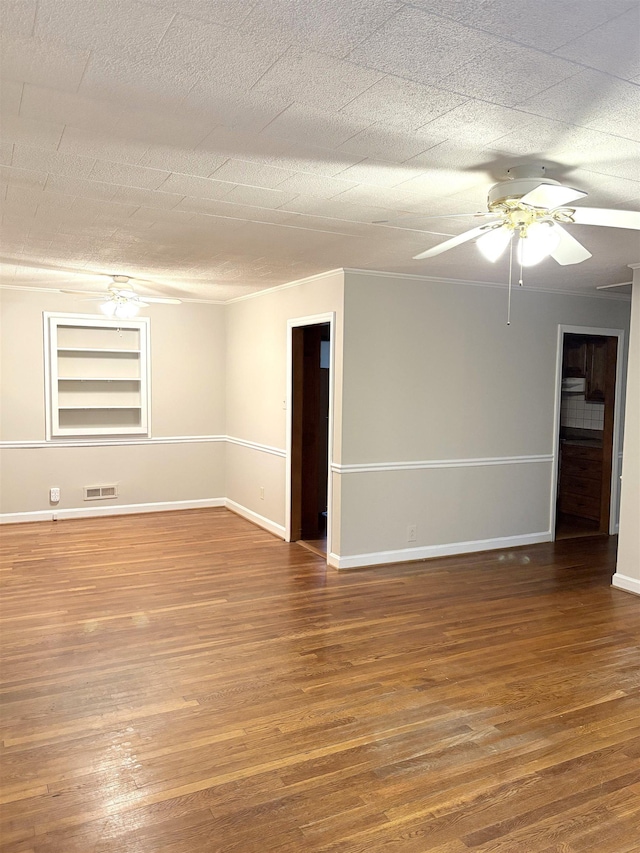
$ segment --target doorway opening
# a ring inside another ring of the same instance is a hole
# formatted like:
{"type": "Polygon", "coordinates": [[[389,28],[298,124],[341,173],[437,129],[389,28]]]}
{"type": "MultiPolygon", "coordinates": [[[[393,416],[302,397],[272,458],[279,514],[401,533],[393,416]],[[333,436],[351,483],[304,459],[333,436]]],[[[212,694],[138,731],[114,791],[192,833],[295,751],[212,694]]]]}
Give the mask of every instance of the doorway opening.
{"type": "Polygon", "coordinates": [[[289,539],[326,558],[328,551],[329,511],[331,376],[331,322],[325,321],[291,326],[290,335],[291,349],[290,480],[289,539]]]}
{"type": "Polygon", "coordinates": [[[607,330],[564,331],[561,338],[561,359],[557,456],[558,461],[556,491],[555,539],[560,539],[609,534],[615,525],[611,509],[618,503],[611,484],[617,484],[617,386],[619,335],[596,334],[591,332],[607,330]]]}

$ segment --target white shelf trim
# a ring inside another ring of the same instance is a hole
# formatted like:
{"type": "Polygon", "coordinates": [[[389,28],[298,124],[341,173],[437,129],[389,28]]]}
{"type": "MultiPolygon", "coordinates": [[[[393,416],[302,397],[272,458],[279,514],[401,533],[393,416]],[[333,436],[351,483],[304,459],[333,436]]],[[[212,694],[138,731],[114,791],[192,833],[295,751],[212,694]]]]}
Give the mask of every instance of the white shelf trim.
{"type": "Polygon", "coordinates": [[[70,353],[109,354],[117,353],[116,354],[140,355],[141,349],[101,348],[70,347],[58,347],[56,352],[61,353],[72,352],[70,353]]]}
{"type": "Polygon", "coordinates": [[[68,410],[92,410],[96,409],[103,410],[118,410],[122,409],[137,410],[141,410],[141,405],[59,405],[58,407],[59,411],[68,410]]]}
{"type": "Polygon", "coordinates": [[[64,381],[63,382],[71,381],[76,382],[117,382],[121,381],[126,382],[141,382],[140,377],[65,377],[58,376],[58,382],[64,381]]]}

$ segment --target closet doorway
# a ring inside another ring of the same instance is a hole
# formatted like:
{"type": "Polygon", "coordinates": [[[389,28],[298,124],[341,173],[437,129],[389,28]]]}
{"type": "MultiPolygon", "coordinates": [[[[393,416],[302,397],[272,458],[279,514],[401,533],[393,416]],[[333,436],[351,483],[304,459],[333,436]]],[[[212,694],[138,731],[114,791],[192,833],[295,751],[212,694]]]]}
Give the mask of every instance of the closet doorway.
{"type": "Polygon", "coordinates": [[[297,542],[325,558],[330,551],[330,514],[332,389],[333,381],[332,315],[290,321],[289,336],[290,363],[289,372],[288,500],[288,540],[297,542]]]}
{"type": "Polygon", "coordinates": [[[617,383],[620,334],[617,330],[565,330],[560,339],[561,366],[559,388],[559,418],[556,448],[557,467],[555,529],[555,539],[614,533],[619,481],[617,429],[617,383]]]}

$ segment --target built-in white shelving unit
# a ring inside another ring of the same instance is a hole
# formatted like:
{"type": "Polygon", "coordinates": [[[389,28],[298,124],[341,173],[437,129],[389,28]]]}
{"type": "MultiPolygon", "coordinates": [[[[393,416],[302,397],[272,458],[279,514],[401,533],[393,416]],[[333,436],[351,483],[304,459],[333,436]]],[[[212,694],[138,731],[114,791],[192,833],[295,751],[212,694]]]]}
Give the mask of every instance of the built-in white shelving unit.
{"type": "Polygon", "coordinates": [[[149,319],[116,320],[92,315],[48,313],[44,314],[47,385],[47,438],[105,435],[149,435],[149,319]]]}

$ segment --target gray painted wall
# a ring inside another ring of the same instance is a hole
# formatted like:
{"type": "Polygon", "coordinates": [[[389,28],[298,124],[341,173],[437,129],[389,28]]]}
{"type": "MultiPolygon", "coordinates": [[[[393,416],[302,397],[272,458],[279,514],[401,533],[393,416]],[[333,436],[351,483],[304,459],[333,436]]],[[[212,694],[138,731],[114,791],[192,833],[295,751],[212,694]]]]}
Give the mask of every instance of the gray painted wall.
{"type": "Polygon", "coordinates": [[[581,297],[523,289],[514,294],[511,326],[506,325],[506,289],[347,271],[345,280],[343,437],[342,476],[341,558],[367,554],[370,562],[377,561],[376,553],[412,550],[414,557],[427,556],[448,544],[485,542],[485,547],[506,537],[543,537],[549,530],[552,461],[523,461],[521,457],[551,456],[553,449],[558,324],[628,329],[629,302],[617,299],[581,297]],[[424,463],[424,467],[410,470],[377,470],[398,463],[424,463]],[[417,525],[416,542],[408,542],[407,526],[417,525]],[[374,471],[349,470],[349,466],[368,464],[374,471]],[[505,464],[480,464],[478,460],[501,461],[505,464]],[[444,459],[452,465],[437,468],[444,459]]]}

